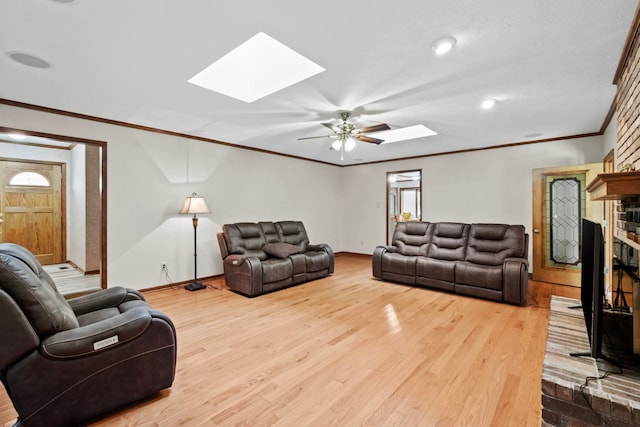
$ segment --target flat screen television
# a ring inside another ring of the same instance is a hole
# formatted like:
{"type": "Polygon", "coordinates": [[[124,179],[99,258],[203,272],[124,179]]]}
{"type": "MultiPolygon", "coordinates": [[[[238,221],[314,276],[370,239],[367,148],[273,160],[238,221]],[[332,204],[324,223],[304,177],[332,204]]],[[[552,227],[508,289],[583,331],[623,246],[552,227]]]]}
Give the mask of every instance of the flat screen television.
{"type": "Polygon", "coordinates": [[[611,360],[602,354],[603,320],[603,311],[605,302],[604,257],[604,241],[602,227],[597,223],[583,218],[581,224],[582,228],[581,249],[581,261],[582,265],[581,276],[581,301],[585,322],[590,344],[590,353],[572,353],[571,356],[589,356],[609,361],[611,360]]]}

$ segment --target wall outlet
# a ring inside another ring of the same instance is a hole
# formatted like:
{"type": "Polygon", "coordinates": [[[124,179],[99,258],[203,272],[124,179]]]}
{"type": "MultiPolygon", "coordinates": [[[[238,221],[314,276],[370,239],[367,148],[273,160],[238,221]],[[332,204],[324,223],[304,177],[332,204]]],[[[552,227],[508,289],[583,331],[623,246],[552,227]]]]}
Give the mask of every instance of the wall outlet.
{"type": "Polygon", "coordinates": [[[167,265],[166,262],[163,261],[161,264],[161,266],[162,270],[163,270],[167,269],[167,265]]]}

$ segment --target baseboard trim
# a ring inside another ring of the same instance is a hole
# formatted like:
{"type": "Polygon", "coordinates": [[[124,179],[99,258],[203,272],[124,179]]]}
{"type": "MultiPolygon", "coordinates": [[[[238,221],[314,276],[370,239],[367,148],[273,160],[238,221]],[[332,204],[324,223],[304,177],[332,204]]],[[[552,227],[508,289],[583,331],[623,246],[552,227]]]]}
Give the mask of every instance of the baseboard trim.
{"type": "Polygon", "coordinates": [[[353,252],[341,251],[336,253],[333,255],[337,257],[340,256],[348,256],[365,257],[370,258],[373,256],[370,254],[357,253],[353,252]]]}

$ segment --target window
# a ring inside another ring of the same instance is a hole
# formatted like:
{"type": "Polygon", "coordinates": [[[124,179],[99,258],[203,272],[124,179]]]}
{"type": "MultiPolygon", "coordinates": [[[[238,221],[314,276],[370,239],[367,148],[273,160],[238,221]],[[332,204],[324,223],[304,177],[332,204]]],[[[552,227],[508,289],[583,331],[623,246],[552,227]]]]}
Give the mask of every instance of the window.
{"type": "Polygon", "coordinates": [[[33,172],[22,172],[15,175],[10,181],[9,185],[16,186],[28,186],[47,187],[51,186],[49,180],[41,174],[33,172]]]}

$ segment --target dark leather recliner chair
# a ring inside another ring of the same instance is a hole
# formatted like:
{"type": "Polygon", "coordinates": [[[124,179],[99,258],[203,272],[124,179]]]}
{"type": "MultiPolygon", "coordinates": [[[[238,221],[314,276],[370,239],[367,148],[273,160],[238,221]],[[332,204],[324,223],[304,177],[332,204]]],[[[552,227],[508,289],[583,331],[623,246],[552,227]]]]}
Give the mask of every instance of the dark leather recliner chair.
{"type": "Polygon", "coordinates": [[[134,290],[115,287],[66,301],[57,290],[54,283],[31,252],[18,245],[3,242],[0,248],[0,378],[19,416],[17,426],[71,426],[85,423],[124,405],[149,396],[173,384],[176,364],[176,338],[174,325],[166,315],[150,308],[141,294],[134,290]]]}

